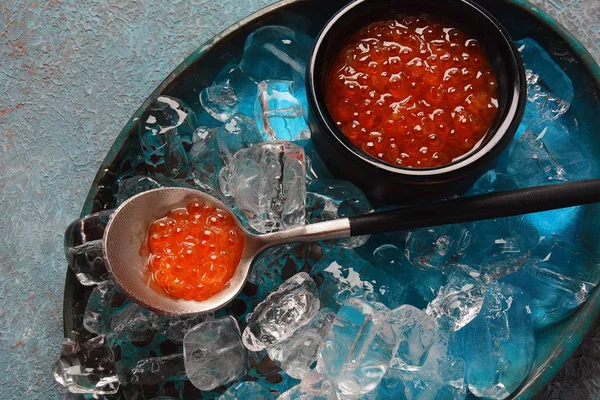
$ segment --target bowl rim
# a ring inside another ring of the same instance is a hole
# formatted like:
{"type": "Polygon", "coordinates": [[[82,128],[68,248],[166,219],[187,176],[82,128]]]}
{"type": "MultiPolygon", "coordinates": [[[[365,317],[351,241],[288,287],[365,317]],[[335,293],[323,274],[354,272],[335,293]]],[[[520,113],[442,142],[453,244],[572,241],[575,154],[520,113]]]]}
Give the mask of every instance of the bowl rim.
{"type": "MultiPolygon", "coordinates": [[[[495,130],[487,133],[481,143],[465,154],[442,166],[422,168],[399,167],[374,158],[354,145],[335,124],[323,99],[324,91],[318,83],[318,63],[325,57],[324,48],[332,31],[359,7],[370,0],[354,0],[339,10],[325,25],[317,36],[307,64],[306,78],[308,103],[312,116],[316,118],[323,134],[331,142],[362,166],[380,172],[385,172],[390,176],[411,178],[416,181],[423,179],[441,179],[450,174],[460,174],[470,167],[487,163],[501,154],[515,134],[524,113],[527,97],[527,85],[524,66],[516,45],[507,31],[494,16],[482,7],[470,0],[446,0],[453,3],[462,4],[479,14],[495,27],[499,42],[509,50],[510,57],[506,62],[506,69],[516,69],[515,81],[507,90],[512,101],[507,103],[503,118],[495,123],[495,130]]],[[[392,8],[395,3],[389,3],[392,8]]]]}

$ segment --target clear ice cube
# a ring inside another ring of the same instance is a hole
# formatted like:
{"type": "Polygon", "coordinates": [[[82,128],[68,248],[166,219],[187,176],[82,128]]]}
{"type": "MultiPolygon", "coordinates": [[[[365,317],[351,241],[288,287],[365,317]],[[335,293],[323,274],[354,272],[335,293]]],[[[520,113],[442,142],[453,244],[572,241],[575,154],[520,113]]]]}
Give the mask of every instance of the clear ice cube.
{"type": "Polygon", "coordinates": [[[233,89],[236,94],[239,106],[238,107],[238,112],[250,117],[254,115],[254,106],[257,95],[257,82],[253,80],[240,69],[239,65],[231,64],[224,68],[215,80],[214,85],[223,86],[227,86],[233,89]]]}
{"type": "Polygon", "coordinates": [[[499,191],[512,190],[517,188],[515,181],[511,177],[504,173],[496,170],[489,170],[476,181],[466,195],[468,196],[473,195],[487,194],[499,191]]]}
{"type": "Polygon", "coordinates": [[[446,268],[451,261],[459,258],[470,241],[470,232],[466,226],[455,224],[428,228],[418,229],[410,232],[406,238],[405,255],[406,259],[416,268],[423,269],[437,269],[442,270],[446,268]]]}
{"type": "Polygon", "coordinates": [[[363,258],[358,255],[354,250],[342,248],[333,248],[325,253],[323,257],[314,266],[311,273],[318,285],[320,297],[324,306],[335,310],[350,297],[364,297],[369,300],[382,303],[388,307],[397,307],[403,304],[408,290],[409,281],[403,282],[386,273],[383,269],[376,268],[363,258]]]}
{"type": "MultiPolygon", "coordinates": [[[[306,216],[308,223],[315,223],[334,219],[350,217],[369,213],[373,212],[373,208],[364,193],[354,185],[349,182],[329,179],[320,179],[322,180],[311,181],[307,188],[306,216]]],[[[368,241],[369,236],[356,237],[341,239],[332,243],[345,248],[355,248],[363,245],[368,241]]]]}
{"type": "Polygon", "coordinates": [[[103,253],[103,239],[89,241],[74,247],[70,247],[66,249],[66,257],[69,265],[74,272],[81,283],[86,286],[92,286],[103,282],[111,278],[107,270],[104,262],[103,253]]]}
{"type": "Polygon", "coordinates": [[[306,273],[302,272],[295,275],[289,279],[255,308],[253,313],[248,318],[248,323],[242,337],[244,345],[252,351],[259,351],[271,348],[290,338],[296,331],[308,323],[319,311],[320,303],[314,281],[306,273]]]}
{"type": "Polygon", "coordinates": [[[71,393],[101,395],[106,394],[114,394],[118,392],[120,384],[115,365],[115,356],[111,348],[107,344],[106,336],[98,336],[83,343],[78,343],[66,338],[63,343],[61,353],[53,368],[54,379],[71,393]]]}
{"type": "Polygon", "coordinates": [[[546,122],[544,123],[531,125],[516,142],[512,143],[509,149],[508,158],[506,169],[508,173],[515,181],[518,187],[529,187],[591,178],[595,177],[595,170],[589,156],[585,150],[571,134],[567,128],[557,122],[546,122]]]}
{"type": "Polygon", "coordinates": [[[113,314],[110,320],[111,336],[123,341],[132,342],[141,342],[151,340],[154,336],[159,327],[158,324],[158,315],[129,300],[117,311],[113,314]]]}
{"type": "Polygon", "coordinates": [[[324,373],[337,387],[344,396],[356,396],[370,392],[375,389],[381,380],[398,348],[398,339],[394,330],[388,320],[386,313],[374,307],[361,299],[354,298],[346,301],[340,309],[325,340],[318,357],[317,371],[324,373]]]}
{"type": "Polygon", "coordinates": [[[225,164],[232,162],[234,154],[240,150],[248,148],[265,141],[260,135],[253,119],[245,115],[236,113],[223,124],[217,131],[217,141],[219,149],[219,153],[222,159],[225,164]]]}
{"type": "Polygon", "coordinates": [[[83,327],[89,332],[99,334],[105,334],[109,332],[111,303],[116,290],[114,283],[110,280],[109,280],[96,286],[88,298],[83,318],[83,327]]]}
{"type": "Polygon", "coordinates": [[[262,136],[271,140],[275,140],[279,139],[292,141],[310,139],[310,130],[307,124],[307,117],[305,107],[295,96],[294,82],[290,81],[272,80],[260,82],[258,86],[258,96],[256,100],[254,113],[257,126],[262,136]]]}
{"type": "Polygon", "coordinates": [[[543,239],[535,250],[528,264],[521,270],[515,274],[507,276],[503,281],[523,289],[530,295],[533,321],[535,329],[540,329],[562,320],[568,316],[587,300],[592,290],[597,286],[600,275],[598,265],[582,245],[571,243],[558,236],[543,239]]]}
{"type": "MultiPolygon", "coordinates": [[[[327,377],[313,370],[306,375],[299,384],[280,395],[276,400],[341,400],[337,393],[335,388],[327,378],[327,377]]],[[[351,399],[353,397],[344,397],[347,399],[351,399]]]]}
{"type": "Polygon", "coordinates": [[[519,217],[512,217],[476,222],[469,226],[470,236],[470,243],[465,248],[459,262],[479,272],[483,281],[489,283],[499,278],[515,272],[524,266],[539,240],[539,236],[536,229],[519,217]]]}
{"type": "Polygon", "coordinates": [[[479,314],[474,320],[456,333],[461,343],[466,365],[466,378],[469,390],[476,396],[497,399],[504,399],[517,389],[529,372],[533,364],[535,352],[535,343],[529,297],[523,290],[507,284],[498,283],[487,286],[482,308],[479,314]]]}
{"type": "Polygon", "coordinates": [[[222,198],[223,196],[220,190],[219,181],[219,174],[221,170],[225,165],[225,161],[220,151],[218,138],[219,134],[219,128],[200,127],[194,132],[193,139],[193,144],[189,154],[192,170],[192,174],[194,182],[201,190],[218,198],[222,198]]]}
{"type": "Polygon", "coordinates": [[[137,385],[154,385],[162,382],[184,380],[186,377],[183,354],[177,354],[168,356],[151,358],[139,360],[134,368],[124,373],[126,382],[137,385]]]}
{"type": "Polygon", "coordinates": [[[313,41],[300,32],[296,31],[284,26],[263,26],[255,31],[246,39],[244,53],[240,66],[241,70],[256,82],[272,79],[280,79],[294,81],[298,87],[304,87],[304,80],[306,65],[306,58],[313,41]]]}
{"type": "Polygon", "coordinates": [[[185,335],[189,330],[201,323],[208,320],[214,319],[214,313],[207,313],[198,316],[186,318],[164,316],[160,315],[158,318],[159,331],[165,335],[167,339],[174,343],[178,344],[182,343],[185,335]]]}
{"type": "Polygon", "coordinates": [[[400,364],[402,369],[409,370],[419,369],[425,362],[429,352],[435,341],[437,336],[438,326],[434,319],[419,309],[410,305],[403,305],[387,313],[388,319],[398,338],[399,344],[396,356],[400,364]]]}
{"type": "Polygon", "coordinates": [[[177,187],[194,188],[193,185],[189,184],[183,180],[171,179],[158,174],[148,176],[144,175],[138,175],[128,178],[122,179],[119,181],[116,199],[117,206],[121,204],[126,200],[133,196],[146,191],[163,187],[177,187]]]}
{"type": "Polygon", "coordinates": [[[225,122],[235,114],[239,107],[238,95],[234,89],[229,84],[223,85],[213,85],[206,88],[201,91],[199,97],[200,104],[209,115],[221,122],[225,122]]]}
{"type": "Polygon", "coordinates": [[[268,352],[269,357],[285,371],[290,376],[297,379],[301,379],[309,373],[311,366],[317,358],[317,354],[325,336],[329,331],[336,314],[332,311],[328,309],[323,309],[316,315],[310,323],[299,329],[287,340],[269,349],[268,352]]]}
{"type": "Polygon", "coordinates": [[[139,121],[139,137],[142,153],[150,172],[163,174],[168,177],[185,177],[188,171],[189,161],[184,148],[184,142],[191,142],[194,129],[190,111],[185,108],[179,100],[166,96],[160,96],[148,106],[139,121]]]}
{"type": "Polygon", "coordinates": [[[305,165],[304,152],[302,148],[290,142],[282,141],[273,141],[254,146],[237,152],[231,163],[221,170],[219,178],[221,191],[226,195],[234,198],[236,205],[251,227],[260,232],[265,233],[287,229],[297,226],[304,225],[306,196],[305,165]]]}
{"type": "Polygon", "coordinates": [[[450,274],[445,285],[440,288],[436,298],[431,301],[427,306],[426,313],[434,318],[447,317],[451,323],[451,328],[456,331],[464,327],[476,317],[482,308],[485,286],[479,278],[479,273],[466,267],[462,268],[456,267],[450,274]]]}
{"type": "Polygon", "coordinates": [[[206,391],[211,390],[230,382],[246,374],[248,367],[247,352],[242,343],[238,323],[233,317],[229,316],[203,322],[186,333],[183,344],[186,374],[193,385],[199,389],[206,391]]]}
{"type": "Polygon", "coordinates": [[[233,385],[224,393],[217,400],[265,400],[269,399],[274,398],[268,390],[257,382],[247,381],[233,385]]]}
{"type": "Polygon", "coordinates": [[[567,112],[574,97],[574,90],[571,80],[563,70],[554,62],[549,53],[545,50],[534,40],[529,37],[516,42],[526,69],[526,77],[528,86],[527,95],[528,99],[524,119],[525,123],[543,120],[555,120],[561,115],[567,112]]]}

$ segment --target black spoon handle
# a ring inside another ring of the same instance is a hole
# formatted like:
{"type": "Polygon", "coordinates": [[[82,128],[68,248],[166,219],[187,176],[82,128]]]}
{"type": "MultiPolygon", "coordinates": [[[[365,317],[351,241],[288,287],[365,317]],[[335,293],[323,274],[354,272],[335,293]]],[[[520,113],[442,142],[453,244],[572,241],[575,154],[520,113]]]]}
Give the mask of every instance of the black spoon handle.
{"type": "Polygon", "coordinates": [[[407,207],[395,210],[363,215],[349,218],[352,237],[377,233],[412,229],[519,215],[600,202],[600,179],[594,179],[492,193],[484,195],[473,196],[421,205],[407,207]]]}

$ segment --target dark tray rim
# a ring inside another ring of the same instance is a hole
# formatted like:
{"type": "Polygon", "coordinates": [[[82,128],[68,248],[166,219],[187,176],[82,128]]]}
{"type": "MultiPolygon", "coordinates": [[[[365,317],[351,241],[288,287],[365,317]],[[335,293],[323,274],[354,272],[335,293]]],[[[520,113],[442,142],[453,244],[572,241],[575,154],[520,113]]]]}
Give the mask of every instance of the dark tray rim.
{"type": "MultiPolygon", "coordinates": [[[[219,43],[227,40],[238,30],[255,24],[262,19],[279,12],[292,4],[312,2],[316,0],[282,0],[259,10],[236,22],[207,41],[182,61],[154,90],[131,117],[118,135],[101,163],[84,203],[79,217],[83,217],[91,213],[94,201],[98,193],[99,183],[104,176],[104,172],[115,160],[128,137],[137,125],[139,119],[149,104],[162,94],[182,73],[199,61],[219,43]]],[[[573,315],[571,324],[577,325],[579,329],[564,333],[560,338],[560,344],[568,343],[568,346],[557,347],[536,375],[530,373],[523,385],[508,398],[515,399],[531,398],[543,388],[574,353],[600,313],[600,289],[596,288],[592,296],[587,300],[586,304],[573,315]]],[[[586,48],[563,26],[544,11],[526,0],[499,0],[525,11],[540,23],[564,39],[566,45],[585,71],[594,79],[596,86],[600,88],[600,68],[586,48]]],[[[65,338],[72,338],[73,297],[78,281],[71,269],[67,267],[63,303],[63,331],[65,338]]]]}

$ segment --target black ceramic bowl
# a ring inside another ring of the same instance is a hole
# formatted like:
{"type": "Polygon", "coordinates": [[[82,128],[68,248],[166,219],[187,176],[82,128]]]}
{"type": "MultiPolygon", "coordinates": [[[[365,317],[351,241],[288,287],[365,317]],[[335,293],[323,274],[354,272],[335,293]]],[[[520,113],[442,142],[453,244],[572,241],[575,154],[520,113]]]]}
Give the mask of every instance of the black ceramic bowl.
{"type": "Polygon", "coordinates": [[[341,9],[324,27],[317,38],[307,69],[307,88],[310,124],[316,149],[335,176],[351,181],[365,191],[368,196],[384,202],[402,202],[406,203],[438,198],[466,191],[475,180],[494,165],[496,159],[513,137],[521,121],[526,101],[526,81],[522,61],[514,43],[504,27],[484,9],[468,0],[356,0],[341,9]],[[496,118],[479,146],[464,156],[444,166],[432,168],[400,168],[380,161],[359,149],[339,130],[327,109],[325,99],[326,82],[331,64],[349,38],[362,27],[372,22],[407,14],[428,14],[451,21],[468,35],[477,38],[484,47],[498,81],[498,112],[496,118]]]}

